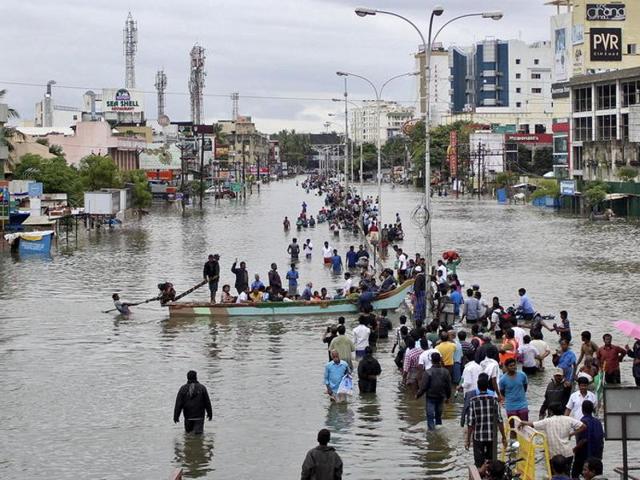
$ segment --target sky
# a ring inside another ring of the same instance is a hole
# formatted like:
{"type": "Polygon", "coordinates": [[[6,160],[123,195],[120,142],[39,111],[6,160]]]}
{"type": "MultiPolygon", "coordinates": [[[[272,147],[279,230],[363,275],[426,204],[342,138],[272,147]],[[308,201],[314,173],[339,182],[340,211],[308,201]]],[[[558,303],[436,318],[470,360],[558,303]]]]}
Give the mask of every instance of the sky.
{"type": "MultiPolygon", "coordinates": [[[[253,118],[259,130],[269,134],[285,128],[308,132],[322,132],[326,121],[336,122],[329,129],[341,131],[343,119],[327,116],[344,109],[330,99],[343,96],[345,81],[334,73],[340,70],[359,74],[379,85],[392,76],[415,70],[414,54],[420,42],[417,32],[402,20],[388,15],[357,17],[353,10],[360,6],[395,12],[412,20],[425,34],[431,9],[438,4],[421,0],[179,0],[0,0],[0,88],[9,90],[5,100],[27,120],[33,119],[35,102],[42,100],[47,80],[56,80],[53,96],[56,104],[80,107],[85,90],[123,87],[125,74],[122,40],[122,30],[129,10],[138,24],[138,50],[136,58],[136,87],[145,91],[146,118],[156,118],[155,72],[162,68],[167,76],[166,112],[172,121],[187,121],[190,116],[188,91],[189,53],[195,42],[205,48],[207,77],[205,83],[204,116],[208,122],[231,118],[231,92],[240,92],[239,113],[253,118]]],[[[502,10],[505,17],[498,22],[479,18],[462,19],[448,26],[438,38],[446,45],[468,45],[485,38],[520,39],[529,42],[549,39],[549,18],[556,10],[544,5],[544,0],[440,0],[446,11],[436,19],[435,27],[456,16],[471,12],[502,10]]],[[[385,90],[384,98],[417,106],[417,78],[409,77],[393,81],[385,90]]],[[[360,80],[348,78],[348,97],[354,101],[374,98],[372,87],[360,80]]]]}

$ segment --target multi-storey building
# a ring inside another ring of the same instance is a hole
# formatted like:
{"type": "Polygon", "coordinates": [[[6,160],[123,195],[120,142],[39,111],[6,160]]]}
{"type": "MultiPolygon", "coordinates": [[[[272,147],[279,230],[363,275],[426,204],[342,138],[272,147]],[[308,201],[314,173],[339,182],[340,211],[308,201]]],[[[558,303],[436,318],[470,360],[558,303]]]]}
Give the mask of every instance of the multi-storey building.
{"type": "Polygon", "coordinates": [[[540,42],[528,44],[519,40],[504,41],[493,39],[487,39],[469,48],[452,48],[449,53],[451,110],[450,120],[465,119],[488,123],[513,124],[518,131],[526,133],[541,133],[551,128],[552,111],[551,92],[551,76],[552,58],[550,42],[540,42]]]}
{"type": "MultiPolygon", "coordinates": [[[[354,108],[350,110],[350,120],[351,138],[356,144],[377,142],[378,112],[377,101],[364,101],[361,108],[354,108]]],[[[379,132],[381,143],[384,144],[388,139],[401,133],[402,128],[405,123],[414,118],[415,108],[402,106],[396,102],[384,101],[380,101],[380,113],[379,132]]]]}
{"type": "MultiPolygon", "coordinates": [[[[450,88],[449,78],[450,74],[449,65],[449,52],[440,45],[434,45],[431,53],[430,66],[430,78],[429,99],[431,124],[436,125],[441,124],[443,118],[451,112],[451,103],[449,94],[450,88]]],[[[425,55],[423,50],[422,49],[415,55],[416,63],[416,71],[420,72],[417,84],[418,108],[418,112],[421,118],[424,116],[426,101],[424,76],[426,75],[425,55]]]]}

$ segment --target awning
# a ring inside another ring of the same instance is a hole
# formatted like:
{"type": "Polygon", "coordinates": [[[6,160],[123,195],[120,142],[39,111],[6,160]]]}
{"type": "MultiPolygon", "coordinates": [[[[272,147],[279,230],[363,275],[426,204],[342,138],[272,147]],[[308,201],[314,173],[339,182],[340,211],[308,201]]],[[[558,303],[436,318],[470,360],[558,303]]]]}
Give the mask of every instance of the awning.
{"type": "Polygon", "coordinates": [[[51,220],[46,216],[35,215],[31,215],[21,224],[24,226],[40,226],[44,225],[49,226],[55,224],[55,221],[51,220]]]}
{"type": "Polygon", "coordinates": [[[605,195],[605,201],[613,201],[638,196],[634,194],[613,193],[605,195]]]}

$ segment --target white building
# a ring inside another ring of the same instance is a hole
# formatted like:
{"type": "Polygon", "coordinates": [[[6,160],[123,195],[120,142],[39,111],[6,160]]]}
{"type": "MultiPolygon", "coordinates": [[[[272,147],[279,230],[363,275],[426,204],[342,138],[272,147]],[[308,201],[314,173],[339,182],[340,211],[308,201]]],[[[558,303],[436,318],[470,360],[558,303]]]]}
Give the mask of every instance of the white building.
{"type": "MultiPolygon", "coordinates": [[[[449,55],[448,51],[436,44],[432,50],[430,64],[430,82],[429,97],[431,125],[437,125],[441,124],[443,118],[451,112],[450,87],[450,78],[449,55]]],[[[416,71],[420,72],[419,80],[416,87],[419,100],[419,113],[420,117],[424,117],[425,106],[424,77],[426,73],[425,58],[424,52],[421,50],[415,54],[416,64],[416,71]]]]}
{"type": "Polygon", "coordinates": [[[496,174],[504,171],[504,134],[487,131],[477,131],[469,135],[470,153],[470,162],[469,167],[474,176],[492,177],[496,174]]]}
{"type": "Polygon", "coordinates": [[[59,127],[61,128],[74,126],[78,121],[81,121],[82,113],[81,108],[70,107],[53,104],[53,99],[45,99],[35,104],[35,110],[34,127],[59,127]]]}
{"type": "MultiPolygon", "coordinates": [[[[371,101],[364,101],[362,107],[350,109],[350,131],[351,138],[356,144],[367,143],[376,143],[378,138],[376,133],[377,119],[378,112],[375,99],[371,101]]],[[[380,121],[379,130],[381,143],[384,144],[388,139],[401,133],[403,125],[408,121],[414,118],[415,110],[413,107],[404,107],[395,102],[385,101],[380,101],[380,121]]]]}

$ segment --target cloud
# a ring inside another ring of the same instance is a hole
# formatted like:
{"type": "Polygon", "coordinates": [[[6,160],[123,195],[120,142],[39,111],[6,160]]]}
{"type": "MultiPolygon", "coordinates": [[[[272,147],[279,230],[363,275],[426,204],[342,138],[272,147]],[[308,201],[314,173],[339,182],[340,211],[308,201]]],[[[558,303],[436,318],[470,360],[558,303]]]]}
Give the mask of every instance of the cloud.
{"type": "MultiPolygon", "coordinates": [[[[230,92],[241,93],[240,108],[242,113],[253,116],[259,127],[268,130],[287,128],[324,130],[325,110],[333,112],[334,107],[326,102],[251,98],[247,96],[332,98],[341,95],[344,82],[334,74],[338,69],[365,75],[377,84],[394,75],[415,69],[412,54],[417,48],[419,37],[404,21],[384,15],[359,19],[352,11],[360,5],[395,11],[409,17],[426,32],[429,11],[422,0],[232,0],[133,1],[129,0],[60,0],[53,2],[42,0],[1,0],[0,11],[4,26],[0,32],[0,87],[9,89],[8,100],[26,118],[32,118],[35,103],[42,98],[44,88],[3,84],[8,81],[44,84],[54,78],[59,85],[75,85],[88,88],[116,87],[124,84],[124,59],[122,53],[122,30],[129,8],[138,24],[139,40],[136,62],[137,87],[145,90],[148,117],[155,117],[154,79],[156,70],[163,68],[168,78],[168,91],[188,93],[189,50],[197,42],[206,48],[206,93],[218,95],[205,97],[205,117],[214,119],[230,117],[231,109],[230,92]]],[[[523,0],[498,1],[487,0],[481,3],[484,10],[504,9],[505,17],[501,22],[471,18],[453,24],[441,33],[440,41],[465,45],[488,36],[505,39],[520,37],[528,41],[547,39],[549,34],[547,14],[554,12],[539,1],[523,0]]],[[[186,119],[190,115],[188,95],[168,95],[167,110],[172,119],[186,119]]],[[[450,18],[477,9],[477,3],[469,0],[447,0],[445,14],[436,20],[438,25],[450,18]]],[[[403,80],[389,85],[387,99],[415,100],[415,81],[403,80]]],[[[57,104],[80,106],[82,90],[53,88],[57,104]]],[[[367,83],[349,80],[349,92],[353,99],[371,98],[373,94],[367,83]]]]}

